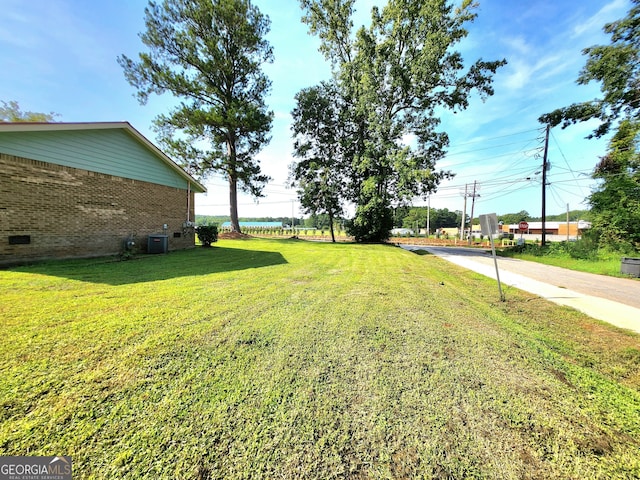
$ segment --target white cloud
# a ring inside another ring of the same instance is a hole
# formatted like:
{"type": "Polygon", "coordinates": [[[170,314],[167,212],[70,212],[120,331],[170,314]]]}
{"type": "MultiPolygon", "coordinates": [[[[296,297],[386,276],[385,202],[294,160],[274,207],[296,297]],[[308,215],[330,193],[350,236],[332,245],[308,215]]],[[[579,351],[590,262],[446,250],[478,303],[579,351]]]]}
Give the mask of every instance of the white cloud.
{"type": "Polygon", "coordinates": [[[575,57],[573,50],[569,49],[560,52],[556,51],[547,55],[539,56],[540,51],[546,51],[546,49],[536,49],[517,38],[505,41],[516,51],[517,55],[510,55],[510,61],[504,69],[506,76],[503,81],[505,88],[512,90],[517,90],[527,87],[532,87],[537,88],[541,80],[548,79],[573,68],[575,61],[567,60],[575,57]]]}
{"type": "Polygon", "coordinates": [[[511,90],[517,90],[523,88],[529,81],[534,70],[534,68],[529,64],[520,60],[516,60],[509,63],[507,68],[509,72],[504,81],[504,86],[511,90]]]}
{"type": "Polygon", "coordinates": [[[520,36],[514,37],[508,37],[503,39],[503,42],[507,47],[521,55],[529,55],[534,49],[532,45],[528,43],[524,37],[520,36]]]}
{"type": "Polygon", "coordinates": [[[604,24],[612,21],[612,18],[616,18],[620,17],[628,6],[629,2],[626,0],[614,0],[603,7],[596,13],[585,21],[579,24],[574,26],[572,38],[576,38],[585,34],[592,34],[596,32],[600,33],[604,25],[604,24]]]}

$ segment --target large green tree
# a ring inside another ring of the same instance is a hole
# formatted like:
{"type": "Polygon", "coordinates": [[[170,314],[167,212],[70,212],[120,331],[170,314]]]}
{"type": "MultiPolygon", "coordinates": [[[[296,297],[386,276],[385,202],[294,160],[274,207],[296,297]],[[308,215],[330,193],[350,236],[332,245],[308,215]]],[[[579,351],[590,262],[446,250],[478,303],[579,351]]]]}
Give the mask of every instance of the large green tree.
{"type": "Polygon", "coordinates": [[[0,101],[1,104],[0,109],[0,122],[54,122],[56,117],[60,115],[53,112],[47,113],[24,111],[20,108],[18,101],[0,101]]]}
{"type": "Polygon", "coordinates": [[[621,251],[640,251],[640,155],[637,148],[640,134],[640,122],[633,122],[629,120],[623,120],[619,126],[616,133],[611,139],[607,155],[603,157],[595,169],[593,177],[601,181],[589,197],[592,216],[592,232],[598,240],[600,245],[608,246],[621,251]]]}
{"type": "Polygon", "coordinates": [[[492,75],[505,61],[479,61],[466,68],[460,53],[451,48],[467,35],[464,24],[475,19],[474,4],[466,0],[457,9],[447,0],[391,0],[381,9],[374,7],[371,13],[371,26],[353,31],[352,19],[354,0],[299,0],[304,11],[303,20],[321,41],[321,50],[333,65],[335,85],[351,123],[345,129],[349,143],[345,153],[350,159],[346,175],[349,180],[346,199],[356,205],[356,214],[349,226],[352,234],[360,241],[379,241],[387,238],[393,223],[392,205],[404,204],[417,196],[425,196],[434,191],[443,178],[450,176],[449,172],[437,171],[435,165],[444,155],[448,140],[446,133],[437,131],[440,121],[436,115],[436,109],[462,110],[467,107],[470,95],[474,91],[484,98],[493,93],[491,86],[492,75]]]}
{"type": "Polygon", "coordinates": [[[611,38],[610,44],[592,46],[582,51],[588,58],[577,80],[578,84],[600,83],[602,97],[591,101],[573,104],[541,116],[539,121],[555,126],[560,124],[564,127],[590,119],[597,119],[601,122],[590,137],[600,137],[612,131],[614,135],[609,145],[609,151],[595,168],[593,177],[599,180],[599,185],[589,198],[589,202],[594,212],[594,231],[599,237],[601,246],[639,249],[637,206],[640,202],[640,173],[637,157],[637,140],[640,121],[640,0],[632,0],[632,7],[624,18],[605,25],[604,30],[611,38]]]}
{"type": "Polygon", "coordinates": [[[150,2],[145,11],[146,31],[140,37],[150,51],[140,54],[137,62],[123,55],[118,59],[128,81],[137,88],[139,101],[144,104],[151,94],[171,93],[181,101],[169,114],[159,116],[155,121],[161,143],[194,173],[204,176],[211,172],[222,173],[228,179],[231,223],[233,230],[240,232],[237,201],[238,188],[259,198],[269,177],[263,175],[255,156],[268,141],[273,115],[267,108],[264,100],[270,88],[270,82],[262,71],[262,64],[272,61],[272,50],[265,38],[271,22],[248,0],[166,0],[161,3],[150,2]]]}
{"type": "Polygon", "coordinates": [[[297,188],[299,200],[304,211],[314,216],[321,214],[327,214],[332,241],[335,243],[334,220],[342,214],[345,183],[344,173],[346,170],[344,148],[344,123],[341,118],[340,96],[330,83],[323,84],[305,89],[296,94],[296,106],[292,112],[293,121],[292,128],[294,139],[294,156],[298,159],[290,166],[290,179],[292,186],[297,188]]]}

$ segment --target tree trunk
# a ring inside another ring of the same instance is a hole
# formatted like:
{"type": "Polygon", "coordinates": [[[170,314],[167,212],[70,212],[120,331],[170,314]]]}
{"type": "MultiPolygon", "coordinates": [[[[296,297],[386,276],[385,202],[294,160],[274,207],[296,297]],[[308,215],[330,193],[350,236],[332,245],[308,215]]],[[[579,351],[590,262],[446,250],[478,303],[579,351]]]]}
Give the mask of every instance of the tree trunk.
{"type": "Polygon", "coordinates": [[[237,178],[231,174],[229,177],[229,189],[230,211],[231,231],[241,233],[239,222],[237,202],[237,178]]]}
{"type": "Polygon", "coordinates": [[[229,183],[230,217],[231,228],[232,232],[241,233],[238,214],[237,193],[237,185],[238,179],[236,171],[236,147],[234,138],[227,139],[227,145],[229,161],[229,173],[228,177],[229,183]]]}
{"type": "Polygon", "coordinates": [[[331,212],[329,212],[329,216],[330,230],[331,235],[332,243],[335,243],[336,242],[335,238],[334,229],[334,225],[333,216],[331,212]]]}

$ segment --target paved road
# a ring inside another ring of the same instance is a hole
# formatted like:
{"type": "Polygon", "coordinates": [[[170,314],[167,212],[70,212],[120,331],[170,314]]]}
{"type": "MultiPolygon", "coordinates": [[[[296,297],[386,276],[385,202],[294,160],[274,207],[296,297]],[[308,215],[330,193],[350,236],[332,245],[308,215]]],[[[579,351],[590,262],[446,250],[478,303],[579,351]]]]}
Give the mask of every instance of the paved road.
{"type": "MultiPolygon", "coordinates": [[[[581,272],[510,258],[498,257],[498,266],[501,282],[538,295],[551,301],[575,308],[595,318],[626,328],[640,332],[640,280],[611,277],[581,272]]],[[[490,252],[484,250],[459,247],[415,246],[403,245],[403,248],[411,250],[422,249],[449,261],[495,279],[494,262],[490,252]]]]}

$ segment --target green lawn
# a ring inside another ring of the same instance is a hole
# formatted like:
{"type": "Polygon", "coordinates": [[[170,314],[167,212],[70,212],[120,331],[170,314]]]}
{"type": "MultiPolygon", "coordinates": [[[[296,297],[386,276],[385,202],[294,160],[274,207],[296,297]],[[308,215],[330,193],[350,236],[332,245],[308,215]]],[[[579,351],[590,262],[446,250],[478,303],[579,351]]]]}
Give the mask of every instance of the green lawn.
{"type": "Polygon", "coordinates": [[[510,248],[502,249],[499,255],[565,268],[572,270],[617,277],[629,277],[621,273],[621,257],[628,256],[634,257],[634,255],[625,255],[607,252],[593,252],[593,258],[573,258],[568,252],[563,251],[562,247],[556,246],[547,252],[535,254],[530,252],[520,252],[510,248]]]}
{"type": "Polygon", "coordinates": [[[572,270],[617,277],[627,277],[621,273],[621,257],[619,256],[606,258],[597,260],[575,259],[568,256],[540,256],[528,254],[517,254],[513,255],[507,255],[512,257],[524,260],[556,266],[572,270]]]}
{"type": "Polygon", "coordinates": [[[49,263],[0,271],[0,416],[0,455],[72,455],[75,478],[188,479],[273,478],[317,479],[348,478],[624,479],[640,477],[640,337],[512,289],[502,304],[493,281],[432,256],[419,256],[391,246],[315,243],[302,241],[253,239],[219,242],[212,248],[143,257],[129,261],[86,260],[49,263]]]}

